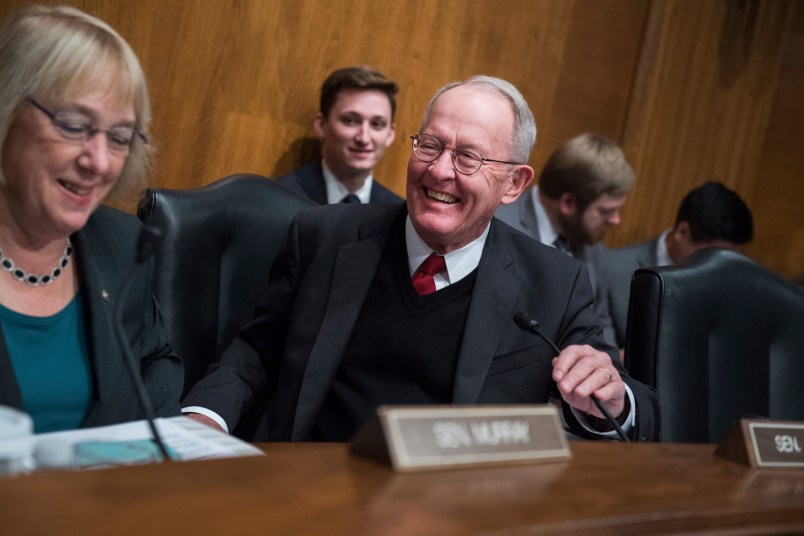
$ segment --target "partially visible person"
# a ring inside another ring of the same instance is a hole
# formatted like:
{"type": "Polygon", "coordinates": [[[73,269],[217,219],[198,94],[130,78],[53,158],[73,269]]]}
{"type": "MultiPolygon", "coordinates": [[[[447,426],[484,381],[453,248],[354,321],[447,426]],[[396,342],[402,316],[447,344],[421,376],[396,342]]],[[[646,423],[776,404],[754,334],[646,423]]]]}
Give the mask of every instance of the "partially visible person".
{"type": "Polygon", "coordinates": [[[608,228],[620,223],[620,210],[635,182],[635,174],[620,147],[608,138],[592,133],[584,133],[563,143],[551,154],[538,179],[538,183],[512,203],[500,206],[495,216],[542,243],[552,246],[584,262],[587,268],[595,297],[595,308],[607,342],[614,345],[615,335],[605,294],[598,283],[605,277],[601,274],[604,248],[602,241],[608,228]]]}
{"type": "Polygon", "coordinates": [[[330,74],[321,87],[320,108],[314,119],[314,129],[322,144],[322,159],[279,177],[277,181],[321,204],[344,202],[349,203],[381,203],[398,202],[402,199],[375,180],[373,170],[395,138],[396,128],[394,121],[396,105],[397,84],[387,78],[381,73],[367,66],[358,66],[339,69],[330,74]]]}
{"type": "Polygon", "coordinates": [[[493,217],[500,203],[514,202],[534,176],[527,161],[536,137],[536,122],[522,94],[511,84],[498,78],[478,76],[441,87],[427,105],[419,132],[412,136],[404,204],[332,205],[304,210],[294,220],[286,243],[271,272],[268,292],[256,309],[255,316],[183,402],[192,419],[225,430],[234,428],[245,411],[269,397],[270,414],[265,439],[283,441],[348,441],[381,404],[475,404],[548,403],[551,394],[560,398],[567,425],[574,434],[589,438],[612,438],[615,434],[591,398],[597,397],[635,440],[658,438],[658,403],[654,391],[627,376],[613,348],[603,342],[592,308],[593,297],[584,264],[537,242],[493,217]],[[558,355],[537,336],[518,327],[513,319],[518,310],[538,318],[543,332],[564,348],[558,355]]]}
{"type": "Polygon", "coordinates": [[[624,348],[631,279],[637,268],[677,264],[694,252],[705,247],[719,247],[738,251],[753,239],[753,225],[751,212],[739,195],[719,182],[709,182],[690,191],[681,202],[674,226],[664,231],[661,235],[643,243],[616,249],[607,250],[604,255],[605,274],[607,279],[603,283],[619,347],[624,348]]]}
{"type": "MultiPolygon", "coordinates": [[[[0,404],[19,408],[32,416],[36,433],[112,424],[145,418],[114,332],[112,317],[124,279],[133,263],[140,222],[133,216],[101,205],[110,194],[138,188],[145,175],[150,153],[147,136],[151,111],[144,74],[131,47],[107,24],[74,8],[34,6],[12,15],[0,30],[0,267],[0,404]]],[[[171,352],[158,306],[150,290],[150,272],[135,279],[124,313],[125,327],[157,416],[178,415],[183,376],[181,361],[171,352]]]]}

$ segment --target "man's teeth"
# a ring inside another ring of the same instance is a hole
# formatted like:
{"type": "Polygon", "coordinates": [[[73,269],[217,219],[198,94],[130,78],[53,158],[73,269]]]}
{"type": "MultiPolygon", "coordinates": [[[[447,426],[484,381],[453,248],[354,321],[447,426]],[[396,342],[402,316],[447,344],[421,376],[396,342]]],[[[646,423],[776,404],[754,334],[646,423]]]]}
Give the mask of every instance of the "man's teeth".
{"type": "Polygon", "coordinates": [[[427,192],[428,196],[439,201],[451,204],[456,203],[458,199],[448,194],[434,191],[435,190],[428,189],[427,192]]]}

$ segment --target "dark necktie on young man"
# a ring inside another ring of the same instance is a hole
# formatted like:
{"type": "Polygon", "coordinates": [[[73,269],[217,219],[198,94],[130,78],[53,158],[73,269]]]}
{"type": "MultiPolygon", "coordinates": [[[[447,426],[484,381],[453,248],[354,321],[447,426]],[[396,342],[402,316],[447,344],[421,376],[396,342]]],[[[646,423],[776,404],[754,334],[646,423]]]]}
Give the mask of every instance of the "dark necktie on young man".
{"type": "Polygon", "coordinates": [[[571,246],[567,240],[563,236],[558,236],[553,243],[554,247],[560,251],[564,253],[574,257],[574,254],[571,246]]]}

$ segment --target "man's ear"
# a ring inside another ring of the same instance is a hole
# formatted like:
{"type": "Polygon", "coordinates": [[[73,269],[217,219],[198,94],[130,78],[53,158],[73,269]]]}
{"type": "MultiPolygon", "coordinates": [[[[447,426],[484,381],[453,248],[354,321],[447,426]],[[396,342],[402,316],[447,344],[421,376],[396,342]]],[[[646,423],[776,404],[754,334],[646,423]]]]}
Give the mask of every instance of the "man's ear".
{"type": "Polygon", "coordinates": [[[702,248],[702,244],[697,243],[693,238],[691,229],[689,223],[685,221],[682,221],[677,223],[670,233],[667,249],[670,256],[674,263],[679,262],[698,249],[702,248]]]}
{"type": "Polygon", "coordinates": [[[519,165],[513,174],[507,190],[501,200],[501,204],[508,204],[513,202],[518,198],[531,182],[535,174],[532,167],[525,165],[519,165]]]}
{"type": "Polygon", "coordinates": [[[389,130],[389,134],[387,139],[385,143],[385,147],[389,147],[393,142],[395,140],[396,134],[396,124],[394,123],[393,122],[390,126],[389,130]]]}
{"type": "Polygon", "coordinates": [[[684,221],[679,221],[676,225],[671,232],[672,237],[676,242],[681,243],[686,242],[691,243],[693,242],[690,228],[688,222],[684,221]]]}
{"type": "Polygon", "coordinates": [[[566,216],[571,216],[575,214],[577,210],[577,203],[574,194],[568,192],[564,192],[559,199],[559,209],[561,213],[566,216]]]}
{"type": "Polygon", "coordinates": [[[320,112],[318,112],[315,117],[313,122],[313,126],[317,136],[322,141],[326,136],[326,128],[327,120],[325,116],[320,112]]]}

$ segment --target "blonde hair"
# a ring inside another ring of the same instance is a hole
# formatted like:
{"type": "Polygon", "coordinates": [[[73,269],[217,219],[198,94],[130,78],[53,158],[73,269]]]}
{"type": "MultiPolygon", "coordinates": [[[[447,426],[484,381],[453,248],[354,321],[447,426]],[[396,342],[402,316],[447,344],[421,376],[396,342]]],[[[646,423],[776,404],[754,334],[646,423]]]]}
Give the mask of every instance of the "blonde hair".
{"type": "Polygon", "coordinates": [[[552,199],[557,199],[567,192],[573,194],[581,211],[602,195],[606,194],[617,197],[627,194],[634,187],[635,175],[623,152],[617,144],[603,136],[590,133],[584,133],[565,142],[552,153],[541,173],[538,182],[539,192],[552,199]]]}
{"type": "MultiPolygon", "coordinates": [[[[35,5],[14,14],[0,27],[0,158],[10,127],[26,97],[37,95],[53,101],[66,100],[103,83],[110,83],[120,103],[133,104],[137,129],[147,136],[151,121],[151,107],[144,75],[136,55],[124,39],[106,23],[77,9],[69,7],[35,5]]],[[[135,139],[111,196],[120,198],[144,186],[153,150],[151,145],[135,139]]],[[[0,184],[6,182],[0,169],[0,184]]]]}

